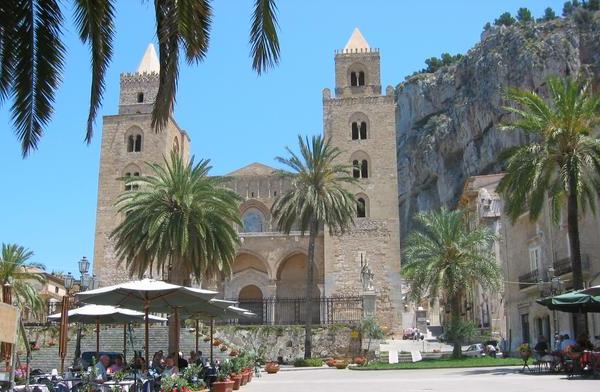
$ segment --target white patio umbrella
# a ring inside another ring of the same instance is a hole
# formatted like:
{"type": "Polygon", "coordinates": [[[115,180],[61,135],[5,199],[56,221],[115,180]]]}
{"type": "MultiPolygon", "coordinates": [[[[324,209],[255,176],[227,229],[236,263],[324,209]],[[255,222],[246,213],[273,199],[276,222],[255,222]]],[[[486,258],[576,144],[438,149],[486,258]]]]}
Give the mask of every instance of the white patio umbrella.
{"type": "MultiPolygon", "coordinates": [[[[143,311],[147,317],[150,312],[173,313],[175,323],[179,322],[179,310],[187,307],[204,305],[218,293],[214,291],[181,286],[151,279],[143,279],[87,291],[75,294],[84,302],[90,304],[120,306],[143,311]]],[[[145,324],[145,348],[146,360],[149,360],[149,321],[146,317],[145,324]]]]}
{"type": "MultiPolygon", "coordinates": [[[[68,315],[69,322],[77,322],[87,324],[96,324],[96,353],[99,354],[99,324],[125,324],[124,333],[124,352],[126,352],[126,325],[130,322],[142,322],[146,319],[144,313],[130,309],[104,305],[86,305],[81,307],[69,310],[68,315]]],[[[152,315],[148,315],[149,322],[166,322],[168,319],[152,315]]],[[[52,321],[60,321],[62,314],[58,313],[48,316],[48,319],[52,321]]]]}
{"type": "Polygon", "coordinates": [[[580,291],[581,294],[585,294],[593,296],[600,296],[600,285],[596,285],[580,291]]]}

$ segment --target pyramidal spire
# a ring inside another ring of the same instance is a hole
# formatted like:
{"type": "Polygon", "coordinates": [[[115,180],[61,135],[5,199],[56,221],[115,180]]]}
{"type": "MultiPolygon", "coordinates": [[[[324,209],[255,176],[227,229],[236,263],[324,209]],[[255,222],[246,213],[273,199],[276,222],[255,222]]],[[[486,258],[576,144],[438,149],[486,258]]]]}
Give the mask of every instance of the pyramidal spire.
{"type": "Polygon", "coordinates": [[[160,63],[153,44],[150,42],[140,62],[136,71],[138,73],[159,73],[160,69],[160,63]]]}
{"type": "Polygon", "coordinates": [[[353,31],[353,32],[345,46],[344,50],[359,50],[371,49],[368,43],[358,28],[357,26],[353,31]]]}

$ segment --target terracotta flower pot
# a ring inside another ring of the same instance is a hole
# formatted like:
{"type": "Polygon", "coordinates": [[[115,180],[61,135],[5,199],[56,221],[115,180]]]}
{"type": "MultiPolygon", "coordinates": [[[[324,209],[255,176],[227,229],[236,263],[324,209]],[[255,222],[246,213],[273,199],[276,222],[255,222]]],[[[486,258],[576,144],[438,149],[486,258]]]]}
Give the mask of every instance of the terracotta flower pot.
{"type": "Polygon", "coordinates": [[[212,345],[217,347],[221,345],[222,343],[219,339],[215,339],[214,341],[213,339],[212,345]]]}
{"type": "Polygon", "coordinates": [[[227,379],[228,380],[215,382],[212,385],[212,391],[215,392],[229,392],[233,391],[234,381],[227,379]]]}
{"type": "Polygon", "coordinates": [[[242,384],[240,385],[246,385],[248,382],[249,376],[247,372],[245,371],[243,372],[242,373],[242,382],[241,380],[242,384]]]}
{"type": "Polygon", "coordinates": [[[360,366],[364,365],[366,362],[366,358],[362,356],[358,356],[354,358],[354,363],[360,366]]]}
{"type": "Polygon", "coordinates": [[[242,375],[241,374],[233,373],[230,377],[231,380],[234,381],[233,390],[239,390],[240,388],[242,379],[242,375]]]}
{"type": "Polygon", "coordinates": [[[329,358],[324,362],[330,367],[334,367],[335,365],[335,360],[333,358],[329,358]]]}
{"type": "Polygon", "coordinates": [[[334,366],[338,369],[345,369],[348,365],[348,363],[344,360],[336,360],[334,366]]]}
{"type": "Polygon", "coordinates": [[[276,362],[269,362],[265,364],[265,369],[268,374],[273,374],[277,373],[280,369],[280,367],[278,363],[276,362]]]}

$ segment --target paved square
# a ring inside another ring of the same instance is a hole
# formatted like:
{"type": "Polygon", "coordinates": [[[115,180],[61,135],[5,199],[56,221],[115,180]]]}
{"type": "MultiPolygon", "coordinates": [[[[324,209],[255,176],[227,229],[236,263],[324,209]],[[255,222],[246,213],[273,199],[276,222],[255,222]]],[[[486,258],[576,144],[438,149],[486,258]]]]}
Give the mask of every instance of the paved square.
{"type": "Polygon", "coordinates": [[[600,389],[600,380],[578,378],[571,380],[562,375],[539,375],[521,374],[517,367],[500,367],[498,368],[480,368],[458,369],[362,371],[340,370],[327,368],[317,369],[283,369],[276,375],[263,374],[262,378],[254,378],[253,382],[242,388],[246,392],[326,392],[337,391],[350,392],[354,391],[383,392],[392,391],[396,392],[427,391],[460,392],[478,391],[495,392],[518,392],[523,391],[532,392],[541,391],[545,392],[558,391],[592,391],[600,389]]]}

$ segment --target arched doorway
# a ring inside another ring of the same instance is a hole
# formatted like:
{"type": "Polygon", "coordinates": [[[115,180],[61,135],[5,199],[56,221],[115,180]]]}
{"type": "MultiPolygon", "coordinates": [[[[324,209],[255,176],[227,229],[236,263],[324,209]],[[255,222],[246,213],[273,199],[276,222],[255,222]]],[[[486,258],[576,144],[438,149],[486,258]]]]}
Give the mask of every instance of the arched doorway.
{"type": "MultiPolygon", "coordinates": [[[[302,253],[294,253],[282,261],[279,266],[277,273],[277,302],[275,313],[278,323],[285,324],[304,324],[306,317],[305,303],[307,280],[307,256],[302,253]]],[[[320,319],[320,305],[319,300],[320,292],[316,284],[318,273],[315,267],[314,276],[314,284],[312,289],[313,307],[312,315],[313,323],[318,323],[320,319]]]]}
{"type": "Polygon", "coordinates": [[[251,311],[257,315],[255,318],[245,320],[241,319],[239,321],[240,324],[263,324],[265,304],[262,291],[258,286],[251,284],[241,289],[238,295],[238,301],[241,307],[251,311]]]}

